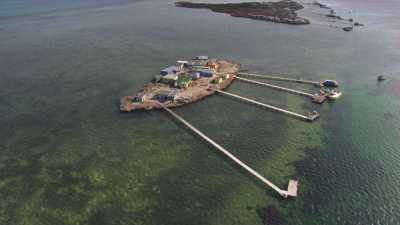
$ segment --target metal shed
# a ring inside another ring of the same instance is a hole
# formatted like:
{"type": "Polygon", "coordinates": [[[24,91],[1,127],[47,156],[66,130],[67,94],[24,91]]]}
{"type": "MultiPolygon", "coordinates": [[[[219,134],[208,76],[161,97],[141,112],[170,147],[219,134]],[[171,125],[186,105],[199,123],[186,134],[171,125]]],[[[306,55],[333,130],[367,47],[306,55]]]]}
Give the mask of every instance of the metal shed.
{"type": "Polygon", "coordinates": [[[212,77],[213,75],[213,71],[204,69],[202,70],[201,70],[196,71],[200,73],[200,76],[205,77],[212,77]]]}
{"type": "Polygon", "coordinates": [[[178,72],[179,71],[178,67],[174,66],[169,66],[171,67],[168,67],[160,71],[160,75],[165,76],[165,75],[174,74],[178,72]]]}
{"type": "Polygon", "coordinates": [[[201,56],[197,56],[193,59],[200,60],[207,60],[210,58],[207,56],[203,55],[201,56]]]}

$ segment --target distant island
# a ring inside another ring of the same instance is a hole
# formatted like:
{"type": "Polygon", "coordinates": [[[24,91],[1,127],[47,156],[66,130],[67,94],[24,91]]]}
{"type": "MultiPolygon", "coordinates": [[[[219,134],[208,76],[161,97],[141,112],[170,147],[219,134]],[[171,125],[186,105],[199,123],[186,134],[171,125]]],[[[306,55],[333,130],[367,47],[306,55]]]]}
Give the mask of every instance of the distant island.
{"type": "Polygon", "coordinates": [[[299,3],[294,1],[288,0],[283,0],[276,2],[254,2],[232,3],[213,4],[205,3],[196,3],[185,1],[179,1],[175,3],[177,7],[194,8],[204,8],[209,9],[215,12],[225,13],[229,14],[234,17],[242,17],[273,22],[280,23],[299,25],[310,24],[310,20],[298,16],[296,11],[305,8],[299,3]]]}

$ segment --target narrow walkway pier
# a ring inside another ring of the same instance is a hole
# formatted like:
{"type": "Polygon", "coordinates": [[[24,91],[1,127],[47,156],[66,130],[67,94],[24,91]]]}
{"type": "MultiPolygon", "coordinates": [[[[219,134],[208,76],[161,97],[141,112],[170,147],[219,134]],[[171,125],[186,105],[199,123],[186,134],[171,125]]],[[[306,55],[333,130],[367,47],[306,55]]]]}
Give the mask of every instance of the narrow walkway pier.
{"type": "Polygon", "coordinates": [[[299,79],[287,78],[275,76],[265,75],[249,73],[238,73],[239,76],[247,76],[260,78],[265,79],[275,80],[282,81],[294,82],[299,83],[303,83],[316,85],[320,85],[320,82],[316,81],[314,81],[299,79]]]}
{"type": "Polygon", "coordinates": [[[171,114],[173,116],[179,121],[181,122],[202,138],[215,147],[224,154],[232,160],[237,164],[246,170],[251,174],[270,187],[280,194],[282,196],[286,198],[289,196],[296,197],[297,195],[297,181],[293,180],[290,180],[288,186],[288,190],[283,190],[278,187],[261,175],[256,171],[247,165],[232,154],[227,150],[208,137],[181,117],[175,113],[170,109],[164,106],[162,106],[164,110],[171,114]]]}
{"type": "Polygon", "coordinates": [[[266,83],[257,81],[244,78],[236,76],[236,80],[237,79],[241,81],[242,81],[259,85],[272,88],[275,89],[284,91],[295,94],[300,95],[301,95],[313,98],[314,95],[310,93],[305,92],[297,90],[291,89],[284,87],[279,86],[266,83]]]}
{"type": "Polygon", "coordinates": [[[219,93],[233,97],[244,101],[258,105],[266,108],[271,109],[275,111],[281,112],[288,115],[292,116],[296,118],[302,119],[308,121],[312,121],[316,120],[319,116],[319,113],[314,111],[315,112],[310,112],[307,116],[297,113],[283,109],[267,104],[259,102],[258,101],[247,98],[234,94],[219,90],[215,89],[212,89],[215,91],[219,93]]]}

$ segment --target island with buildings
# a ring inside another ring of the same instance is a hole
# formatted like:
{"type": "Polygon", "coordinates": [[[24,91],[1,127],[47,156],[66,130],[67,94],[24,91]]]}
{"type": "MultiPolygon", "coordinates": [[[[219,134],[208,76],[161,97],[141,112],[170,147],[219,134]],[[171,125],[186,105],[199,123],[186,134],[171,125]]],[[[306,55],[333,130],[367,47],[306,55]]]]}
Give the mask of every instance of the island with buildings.
{"type": "Polygon", "coordinates": [[[175,107],[180,106],[197,101],[207,96],[214,94],[215,90],[221,90],[230,85],[240,68],[239,64],[218,59],[211,59],[207,56],[199,56],[189,60],[178,60],[175,65],[170,66],[160,71],[160,74],[155,76],[150,83],[146,84],[135,96],[125,96],[120,99],[120,111],[127,112],[139,109],[144,109],[149,110],[154,108],[169,107],[175,107]]]}
{"type": "Polygon", "coordinates": [[[149,110],[163,108],[171,108],[185,105],[200,100],[207,96],[217,93],[225,95],[244,101],[297,117],[308,121],[312,121],[319,117],[319,114],[314,112],[305,116],[262,103],[230,93],[223,91],[226,88],[235,80],[241,81],[294,94],[309,97],[313,102],[321,104],[328,99],[334,100],[341,96],[341,92],[334,89],[339,86],[336,80],[314,81],[265,75],[252,74],[246,73],[240,70],[240,64],[206,56],[198,56],[190,60],[178,60],[175,64],[161,70],[160,73],[152,78],[151,82],[147,83],[136,95],[123,96],[120,100],[120,112],[127,112],[142,109],[149,110]],[[310,93],[276,85],[245,78],[250,76],[259,79],[267,79],[280,81],[310,84],[315,86],[320,89],[317,93],[310,93]]]}
{"type": "Polygon", "coordinates": [[[287,190],[278,187],[213,140],[169,108],[181,106],[194,102],[216,93],[224,95],[265,109],[275,111],[299,119],[310,122],[314,121],[319,118],[320,114],[314,110],[305,114],[298,113],[252,99],[228,92],[224,90],[235,80],[244,82],[310,98],[314,102],[322,104],[327,99],[338,99],[343,93],[334,89],[338,86],[338,82],[334,80],[326,80],[322,82],[265,75],[245,73],[240,70],[240,65],[236,63],[214,58],[210,58],[207,56],[198,56],[190,60],[179,60],[173,65],[161,70],[159,74],[153,77],[150,83],[146,84],[136,95],[130,96],[125,96],[120,99],[120,112],[127,112],[140,110],[163,109],[180,122],[195,133],[228,157],[228,158],[284,197],[297,197],[298,180],[289,180],[287,190]],[[244,77],[253,77],[257,79],[266,79],[287,82],[291,82],[309,84],[321,88],[319,93],[314,94],[277,85],[246,78],[244,77]]]}

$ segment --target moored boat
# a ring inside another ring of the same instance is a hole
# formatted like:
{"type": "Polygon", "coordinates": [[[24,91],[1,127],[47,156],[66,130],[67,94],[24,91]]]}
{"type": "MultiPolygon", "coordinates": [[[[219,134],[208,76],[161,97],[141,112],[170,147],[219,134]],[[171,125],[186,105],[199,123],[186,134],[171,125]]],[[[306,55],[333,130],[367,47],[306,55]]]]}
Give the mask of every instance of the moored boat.
{"type": "Polygon", "coordinates": [[[380,82],[385,80],[386,79],[383,75],[379,75],[377,78],[378,81],[380,82]]]}
{"type": "Polygon", "coordinates": [[[322,82],[321,81],[321,86],[326,87],[338,87],[339,85],[337,81],[333,80],[326,80],[322,82]]]}
{"type": "Polygon", "coordinates": [[[332,90],[328,93],[327,97],[332,100],[334,100],[340,98],[342,94],[342,92],[336,90],[332,90]]]}

